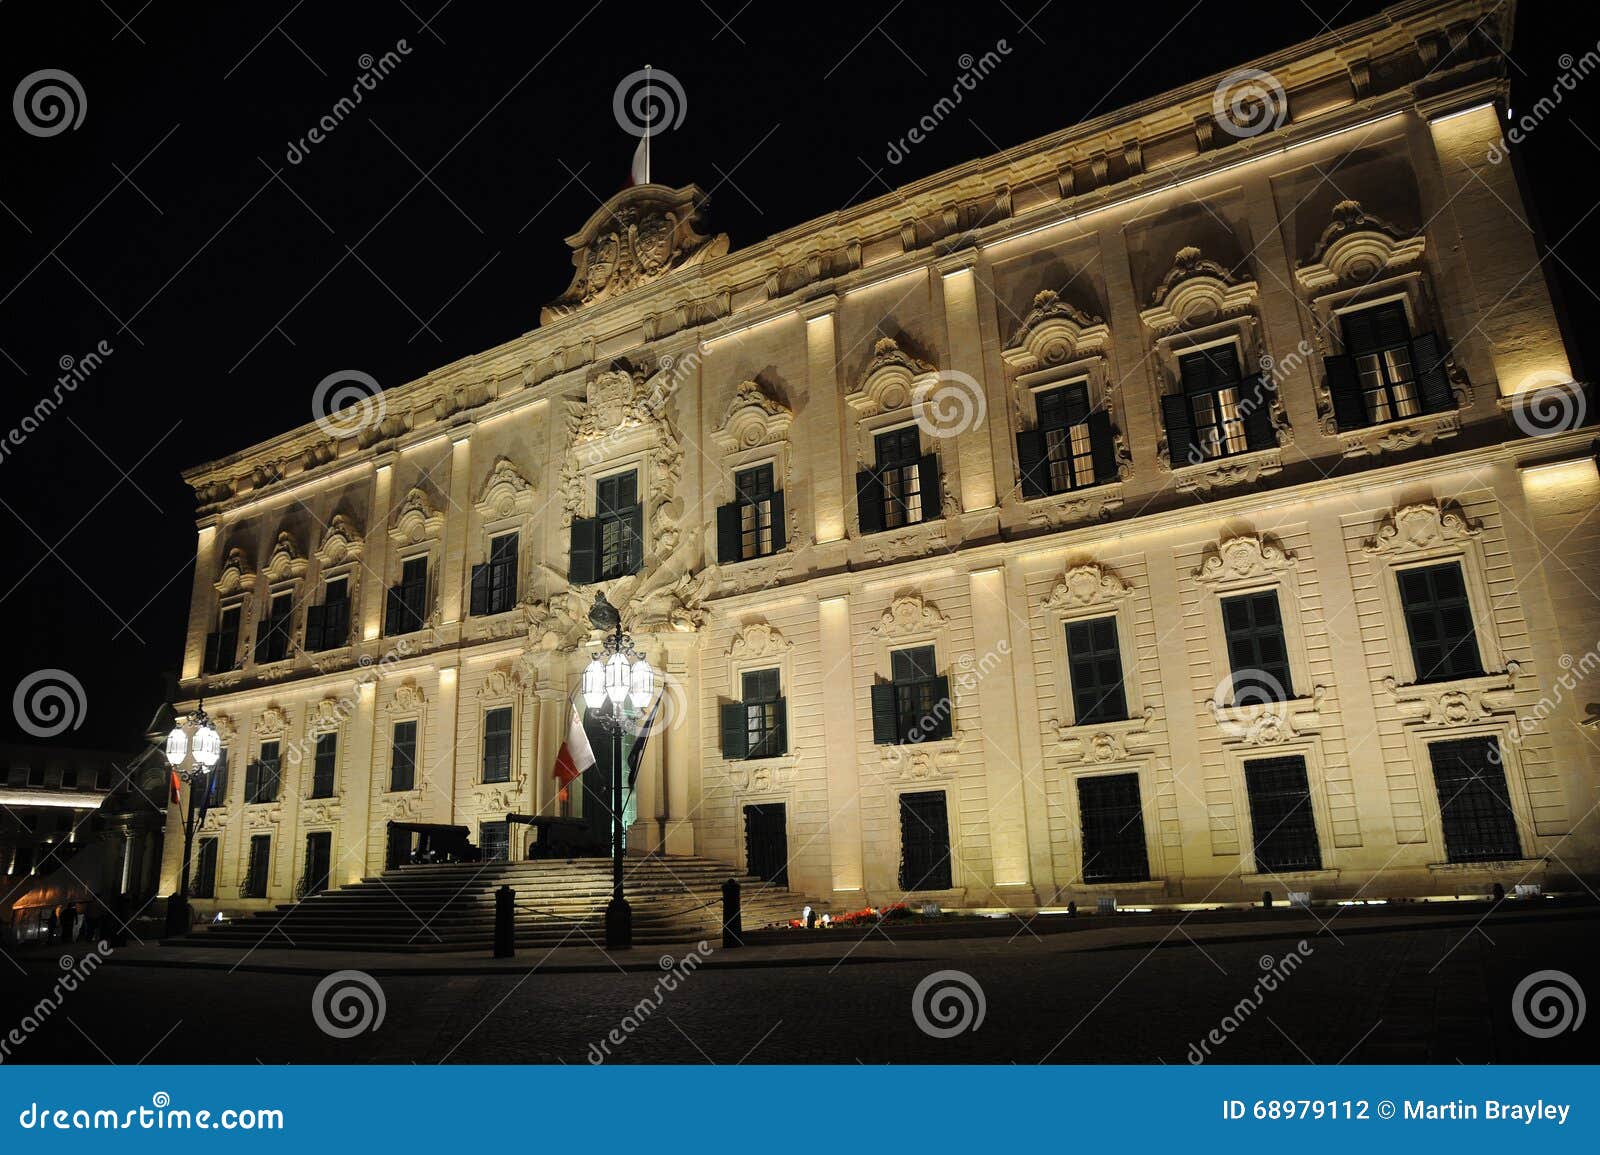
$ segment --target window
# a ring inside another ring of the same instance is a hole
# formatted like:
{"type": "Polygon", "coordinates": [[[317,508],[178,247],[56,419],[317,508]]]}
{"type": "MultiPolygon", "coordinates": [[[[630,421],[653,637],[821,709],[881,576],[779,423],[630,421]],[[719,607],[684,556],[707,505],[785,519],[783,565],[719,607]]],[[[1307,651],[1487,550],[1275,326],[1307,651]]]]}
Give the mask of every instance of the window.
{"type": "Polygon", "coordinates": [[[395,723],[392,734],[390,792],[410,791],[415,788],[415,777],[417,730],[418,723],[414,720],[395,723]]]}
{"type": "Polygon", "coordinates": [[[479,844],[482,860],[486,862],[504,862],[509,859],[510,849],[509,824],[505,821],[486,821],[479,824],[479,844]]]}
{"type": "Polygon", "coordinates": [[[325,582],[322,605],[308,607],[306,612],[305,647],[310,653],[339,648],[350,642],[350,607],[348,578],[340,577],[325,582]]]}
{"type": "Polygon", "coordinates": [[[29,767],[27,778],[27,783],[29,787],[43,788],[46,784],[47,770],[42,766],[29,767]]]}
{"type": "Polygon", "coordinates": [[[290,628],[293,612],[294,598],[292,593],[283,593],[272,596],[268,615],[259,627],[254,656],[257,664],[262,664],[280,661],[289,656],[290,628]]]}
{"type": "Polygon", "coordinates": [[[303,878],[303,894],[310,895],[326,890],[329,880],[331,865],[331,850],[332,832],[326,830],[309,832],[306,841],[306,853],[303,878]]]}
{"type": "Polygon", "coordinates": [[[215,837],[206,837],[199,840],[192,891],[194,897],[210,899],[216,897],[216,890],[218,843],[215,837]]]}
{"type": "Polygon", "coordinates": [[[945,890],[952,888],[950,836],[945,791],[906,793],[900,796],[900,817],[902,853],[899,880],[902,891],[945,890]]]}
{"type": "Polygon", "coordinates": [[[337,751],[337,733],[332,731],[317,735],[316,739],[311,792],[310,798],[328,798],[333,796],[334,792],[337,751]]]}
{"type": "Polygon", "coordinates": [[[1221,606],[1233,681],[1234,705],[1243,705],[1291,700],[1294,696],[1277,593],[1271,590],[1221,599],[1221,606]]]}
{"type": "Polygon", "coordinates": [[[1182,392],[1161,398],[1173,468],[1275,447],[1278,441],[1272,424],[1270,388],[1261,379],[1245,386],[1237,346],[1230,343],[1192,352],[1178,357],[1182,392]]]}
{"type": "Polygon", "coordinates": [[[424,555],[406,560],[402,563],[401,582],[388,591],[385,626],[386,636],[395,636],[413,632],[423,628],[427,615],[428,558],[424,555]]]}
{"type": "Polygon", "coordinates": [[[1304,758],[1296,756],[1246,762],[1244,769],[1254,840],[1255,868],[1260,873],[1319,870],[1322,864],[1304,758]]]}
{"type": "Polygon", "coordinates": [[[219,750],[219,757],[209,776],[208,791],[206,803],[207,807],[225,805],[228,784],[229,752],[225,746],[219,750]]]}
{"type": "Polygon", "coordinates": [[[204,668],[204,673],[219,673],[234,669],[238,662],[238,650],[242,607],[235,605],[221,611],[218,630],[207,635],[204,668]]]}
{"type": "Polygon", "coordinates": [[[1337,424],[1342,431],[1454,408],[1455,402],[1438,336],[1430,332],[1413,338],[1403,301],[1391,301],[1340,315],[1345,353],[1325,358],[1326,378],[1337,424]]]}
{"type": "Polygon", "coordinates": [[[1081,825],[1084,881],[1091,884],[1148,880],[1149,870],[1137,773],[1078,778],[1078,793],[1081,825]]]}
{"type": "Polygon", "coordinates": [[[1037,428],[1017,433],[1018,458],[1024,498],[1047,496],[1116,480],[1118,470],[1109,414],[1103,410],[1090,411],[1087,385],[1078,382],[1038,392],[1035,396],[1037,428]]]}
{"type": "Polygon", "coordinates": [[[781,694],[779,669],[748,671],[742,675],[742,701],[722,705],[722,752],[725,759],[754,759],[776,757],[786,752],[786,703],[781,694]]]}
{"type": "Polygon", "coordinates": [[[472,568],[471,578],[470,613],[474,616],[492,615],[509,611],[516,604],[519,534],[512,532],[493,537],[489,544],[489,556],[487,561],[472,568]]]}
{"type": "Polygon", "coordinates": [[[948,678],[937,673],[935,647],[925,646],[891,652],[891,682],[872,686],[872,708],[875,744],[902,744],[949,738],[953,732],[948,678]]]}
{"type": "Polygon", "coordinates": [[[513,711],[511,707],[502,707],[488,710],[484,715],[483,732],[482,782],[509,782],[511,775],[511,766],[513,711]]]}
{"type": "Polygon", "coordinates": [[[784,505],[783,492],[774,488],[774,466],[768,463],[738,471],[734,476],[735,500],[718,509],[718,559],[721,564],[769,556],[785,548],[784,505]]]}
{"type": "Polygon", "coordinates": [[[266,898],[268,888],[271,847],[271,835],[253,835],[250,840],[247,871],[241,891],[241,898],[266,898]]]}
{"type": "Polygon", "coordinates": [[[1483,669],[1461,565],[1455,562],[1398,571],[1397,577],[1417,680],[1426,683],[1481,676],[1483,669]]]}
{"type": "Polygon", "coordinates": [[[1498,740],[1491,736],[1429,744],[1429,752],[1437,789],[1448,862],[1456,863],[1521,859],[1522,852],[1511,805],[1498,740]]]}
{"type": "Polygon", "coordinates": [[[876,434],[875,443],[876,465],[857,474],[858,514],[862,533],[874,533],[940,517],[940,480],[937,454],[921,455],[920,431],[918,426],[912,425],[876,434]]]}
{"type": "Polygon", "coordinates": [[[246,767],[245,804],[264,804],[276,801],[278,795],[280,766],[280,748],[278,742],[263,742],[258,759],[246,767]]]}
{"type": "Polygon", "coordinates": [[[596,512],[593,518],[574,518],[571,530],[569,580],[575,585],[608,580],[638,572],[642,564],[643,538],[643,517],[637,494],[637,474],[631,471],[598,480],[596,488],[596,512]]]}
{"type": "Polygon", "coordinates": [[[1069,623],[1066,628],[1068,661],[1076,725],[1123,720],[1127,715],[1120,650],[1115,616],[1108,616],[1089,620],[1069,623]]]}
{"type": "Polygon", "coordinates": [[[76,789],[78,784],[78,770],[76,766],[67,765],[60,770],[60,787],[65,790],[76,789]]]}

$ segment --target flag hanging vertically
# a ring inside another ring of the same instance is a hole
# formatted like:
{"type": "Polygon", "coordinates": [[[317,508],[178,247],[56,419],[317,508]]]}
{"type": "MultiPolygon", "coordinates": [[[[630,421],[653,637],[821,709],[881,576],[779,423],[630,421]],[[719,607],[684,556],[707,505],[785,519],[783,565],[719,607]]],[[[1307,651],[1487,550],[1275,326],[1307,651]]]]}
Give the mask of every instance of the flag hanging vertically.
{"type": "Polygon", "coordinates": [[[647,742],[657,718],[665,693],[659,695],[641,724],[632,744],[628,757],[628,789],[633,791],[638,776],[647,742]]]}
{"type": "Polygon", "coordinates": [[[582,715],[574,698],[571,702],[568,734],[560,749],[553,770],[554,776],[563,788],[579,777],[597,761],[583,725],[582,715]]]}
{"type": "Polygon", "coordinates": [[[630,174],[630,184],[634,186],[651,184],[651,158],[650,154],[654,107],[652,101],[653,95],[649,76],[650,66],[645,65],[645,94],[642,106],[645,112],[645,128],[634,153],[630,174]]]}

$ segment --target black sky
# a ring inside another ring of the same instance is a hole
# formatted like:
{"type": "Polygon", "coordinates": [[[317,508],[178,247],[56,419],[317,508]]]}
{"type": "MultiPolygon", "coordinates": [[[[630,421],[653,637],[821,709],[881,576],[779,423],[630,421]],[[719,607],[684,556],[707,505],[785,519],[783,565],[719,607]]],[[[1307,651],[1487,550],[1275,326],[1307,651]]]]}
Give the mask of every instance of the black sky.
{"type": "MultiPolygon", "coordinates": [[[[647,62],[678,77],[688,98],[684,125],[656,142],[654,179],[712,189],[709,224],[739,247],[952,165],[1044,134],[1370,14],[1378,3],[1044,3],[799,6],[719,0],[637,8],[618,2],[514,4],[397,0],[381,3],[182,4],[166,0],[11,0],[0,7],[0,84],[5,94],[38,69],[64,69],[82,84],[88,110],[78,129],[39,139],[0,116],[0,435],[54,388],[62,357],[80,359],[104,340],[114,351],[39,430],[0,459],[1,697],[41,666],[69,669],[87,689],[87,717],[63,742],[131,747],[180,658],[191,584],[193,500],[178,471],[307,422],[314,385],[335,369],[359,368],[389,387],[535,327],[538,307],[564,290],[572,273],[563,239],[625,181],[634,142],[613,121],[611,94],[624,75],[647,62]],[[885,149],[955,83],[963,54],[980,56],[1004,38],[1011,53],[930,139],[892,166],[885,149]],[[411,53],[326,140],[293,165],[285,153],[358,79],[363,54],[379,56],[404,39],[411,53]]],[[[1600,160],[1592,78],[1521,148],[1560,294],[1586,344],[1600,319],[1591,273],[1597,228],[1592,176],[1600,160]]],[[[1600,20],[1579,6],[1523,0],[1513,51],[1514,102],[1549,92],[1565,52],[1580,56],[1600,41],[1600,20]]],[[[10,709],[0,711],[0,733],[14,732],[10,709]]]]}

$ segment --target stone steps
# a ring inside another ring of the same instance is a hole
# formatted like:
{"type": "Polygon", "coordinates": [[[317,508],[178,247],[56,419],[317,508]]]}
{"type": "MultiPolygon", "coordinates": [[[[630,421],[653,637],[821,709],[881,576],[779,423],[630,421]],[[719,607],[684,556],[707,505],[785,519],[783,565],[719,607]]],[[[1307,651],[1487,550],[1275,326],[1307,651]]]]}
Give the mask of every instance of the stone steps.
{"type": "MultiPolygon", "coordinates": [[[[180,942],[190,945],[396,951],[486,950],[492,942],[496,890],[508,885],[516,892],[515,934],[518,947],[533,948],[596,944],[604,939],[604,910],[611,893],[611,864],[601,859],[560,862],[410,865],[227,923],[207,925],[180,942]]],[[[633,912],[634,941],[639,946],[721,938],[721,886],[731,876],[741,882],[743,924],[752,929],[797,917],[806,899],[752,877],[736,875],[726,864],[694,857],[628,859],[624,887],[633,912]]]]}

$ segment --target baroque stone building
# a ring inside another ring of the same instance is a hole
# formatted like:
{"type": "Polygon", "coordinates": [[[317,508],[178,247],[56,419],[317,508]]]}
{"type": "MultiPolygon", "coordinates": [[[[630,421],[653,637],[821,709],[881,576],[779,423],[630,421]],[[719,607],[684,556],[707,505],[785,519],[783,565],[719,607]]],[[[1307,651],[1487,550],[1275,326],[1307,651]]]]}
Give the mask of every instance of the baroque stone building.
{"type": "MultiPolygon", "coordinates": [[[[1494,882],[1565,888],[1600,868],[1594,711],[1600,620],[1596,449],[1510,163],[1498,163],[1512,6],[1477,0],[1425,0],[1256,61],[1241,98],[1215,77],[916,183],[739,250],[706,230],[700,189],[641,185],[614,196],[572,236],[574,281],[532,332],[188,474],[200,504],[193,609],[181,675],[221,728],[230,765],[201,827],[200,895],[234,909],[360,878],[384,866],[389,821],[462,825],[491,856],[526,851],[507,812],[596,816],[595,776],[564,794],[551,774],[592,637],[586,613],[596,588],[606,591],[664,680],[664,714],[630,803],[630,852],[708,855],[847,908],[910,896],[951,906],[1037,908],[1114,897],[1126,904],[1235,902],[1297,891],[1319,899],[1484,893],[1494,882]]],[[[169,825],[166,884],[177,885],[177,813],[169,825]]]]}

